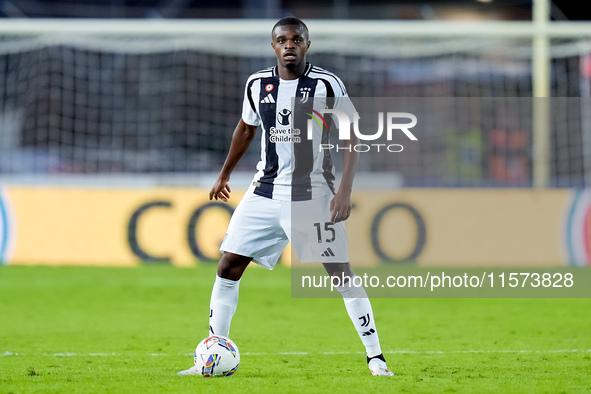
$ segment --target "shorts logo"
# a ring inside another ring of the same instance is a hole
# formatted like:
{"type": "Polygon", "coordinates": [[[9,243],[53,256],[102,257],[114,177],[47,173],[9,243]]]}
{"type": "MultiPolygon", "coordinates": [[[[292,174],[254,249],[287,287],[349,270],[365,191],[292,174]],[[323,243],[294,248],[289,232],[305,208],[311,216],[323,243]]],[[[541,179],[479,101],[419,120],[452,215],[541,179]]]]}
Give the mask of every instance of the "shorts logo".
{"type": "Polygon", "coordinates": [[[322,254],[321,256],[324,257],[335,257],[335,255],[329,246],[322,254]]]}
{"type": "Polygon", "coordinates": [[[14,221],[12,219],[12,212],[8,197],[7,191],[0,186],[0,265],[9,263],[11,257],[15,231],[14,221]]]}
{"type": "Polygon", "coordinates": [[[286,126],[290,124],[291,122],[291,117],[292,111],[288,109],[284,108],[279,112],[277,116],[277,120],[281,125],[286,126]]]}

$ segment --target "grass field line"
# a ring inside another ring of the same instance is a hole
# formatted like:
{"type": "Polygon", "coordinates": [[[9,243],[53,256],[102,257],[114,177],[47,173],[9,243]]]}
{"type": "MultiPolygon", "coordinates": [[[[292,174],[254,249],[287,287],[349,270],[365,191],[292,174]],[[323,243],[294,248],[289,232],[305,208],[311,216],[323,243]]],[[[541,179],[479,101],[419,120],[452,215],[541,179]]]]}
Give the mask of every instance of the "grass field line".
{"type": "MultiPolygon", "coordinates": [[[[398,350],[384,351],[383,354],[422,354],[426,355],[435,354],[439,355],[454,354],[504,354],[508,353],[523,354],[539,354],[562,353],[591,353],[591,349],[549,349],[547,350],[452,350],[448,351],[430,350],[421,351],[411,350],[398,350]]],[[[61,357],[97,357],[120,356],[124,355],[124,353],[113,352],[109,353],[80,353],[70,352],[48,353],[33,354],[5,351],[0,353],[0,357],[15,356],[38,356],[61,357]]],[[[332,352],[243,352],[242,355],[249,356],[269,356],[288,355],[292,356],[297,355],[352,355],[365,354],[365,352],[340,352],[336,351],[332,352]]],[[[176,354],[158,353],[151,353],[150,356],[193,356],[193,353],[180,353],[176,354]]]]}

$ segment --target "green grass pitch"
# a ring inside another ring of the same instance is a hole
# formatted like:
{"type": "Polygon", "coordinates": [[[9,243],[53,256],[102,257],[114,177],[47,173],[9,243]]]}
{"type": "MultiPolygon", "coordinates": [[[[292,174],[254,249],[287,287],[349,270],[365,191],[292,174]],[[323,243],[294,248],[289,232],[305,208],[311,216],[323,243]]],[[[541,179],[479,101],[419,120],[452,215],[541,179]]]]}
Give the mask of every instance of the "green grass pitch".
{"type": "Polygon", "coordinates": [[[0,393],[46,393],[105,392],[110,393],[187,392],[412,392],[532,392],[591,392],[591,299],[376,299],[372,301],[383,350],[395,377],[374,377],[368,372],[361,344],[340,299],[291,299],[290,294],[290,271],[282,266],[271,272],[263,269],[249,268],[242,279],[239,306],[232,325],[231,336],[241,350],[241,365],[236,375],[230,378],[204,378],[192,376],[176,376],[176,372],[191,366],[194,346],[207,335],[209,296],[215,273],[215,265],[202,265],[192,269],[161,266],[135,268],[45,267],[0,267],[0,393]]]}

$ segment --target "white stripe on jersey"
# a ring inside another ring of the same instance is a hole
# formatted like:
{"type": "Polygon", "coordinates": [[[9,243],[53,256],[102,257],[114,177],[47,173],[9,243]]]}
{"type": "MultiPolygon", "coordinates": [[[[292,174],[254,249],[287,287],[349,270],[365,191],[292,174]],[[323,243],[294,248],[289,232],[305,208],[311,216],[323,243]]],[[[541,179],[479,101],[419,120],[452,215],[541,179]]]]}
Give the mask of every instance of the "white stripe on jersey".
{"type": "Polygon", "coordinates": [[[328,71],[316,66],[312,66],[308,76],[315,78],[327,80],[331,85],[335,95],[335,97],[342,97],[347,96],[347,93],[343,83],[336,75],[328,71]]]}
{"type": "MultiPolygon", "coordinates": [[[[293,145],[291,142],[275,142],[279,168],[277,176],[274,181],[273,198],[284,200],[291,200],[292,171],[293,145]]],[[[299,80],[297,80],[279,80],[277,96],[276,113],[274,127],[278,130],[290,130],[293,125],[293,118],[292,114],[286,118],[279,116],[279,112],[286,110],[292,112],[292,97],[296,97],[299,80]],[[289,124],[281,124],[280,120],[288,119],[289,124]]],[[[279,135],[284,135],[281,131],[279,135]]]]}

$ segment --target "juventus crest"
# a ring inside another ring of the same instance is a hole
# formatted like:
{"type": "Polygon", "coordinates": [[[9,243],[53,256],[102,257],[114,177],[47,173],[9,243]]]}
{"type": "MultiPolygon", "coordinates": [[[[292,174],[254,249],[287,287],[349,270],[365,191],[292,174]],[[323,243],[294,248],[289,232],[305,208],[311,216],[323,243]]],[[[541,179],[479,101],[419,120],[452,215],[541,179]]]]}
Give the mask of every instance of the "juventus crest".
{"type": "Polygon", "coordinates": [[[309,98],[309,95],[311,91],[311,88],[309,87],[302,87],[301,89],[300,87],[300,92],[302,95],[302,99],[299,101],[303,104],[307,102],[309,98]]]}

